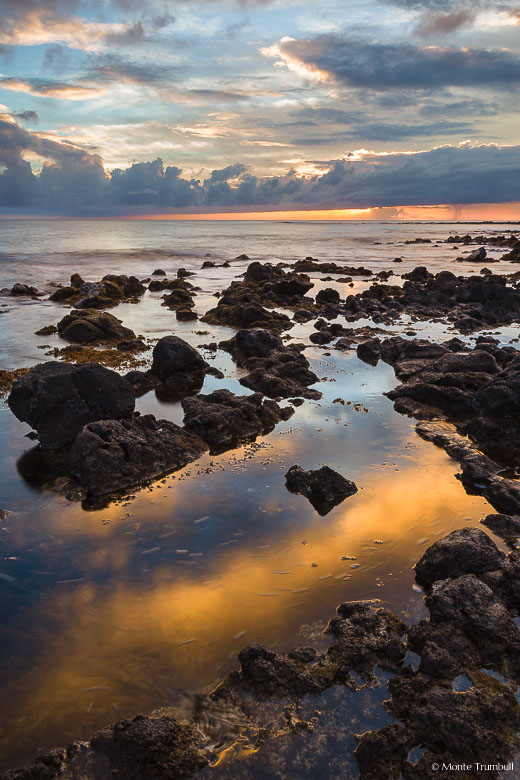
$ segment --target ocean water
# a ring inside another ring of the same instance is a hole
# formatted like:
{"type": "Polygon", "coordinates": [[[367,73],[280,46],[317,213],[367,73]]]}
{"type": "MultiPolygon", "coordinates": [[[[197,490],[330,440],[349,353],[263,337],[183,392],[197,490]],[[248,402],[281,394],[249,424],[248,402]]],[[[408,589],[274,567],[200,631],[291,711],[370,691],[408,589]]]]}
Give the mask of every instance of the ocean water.
{"type": "MultiPolygon", "coordinates": [[[[383,393],[396,384],[392,369],[381,363],[375,368],[360,362],[355,354],[308,346],[305,352],[320,380],[321,401],[306,401],[289,421],[256,442],[218,456],[209,456],[102,509],[89,511],[62,498],[26,467],[33,442],[25,436],[30,430],[13,416],[5,403],[0,403],[0,508],[11,512],[0,524],[0,769],[29,762],[41,750],[88,736],[112,721],[164,706],[187,715],[196,695],[237,667],[236,654],[247,644],[257,641],[279,649],[310,643],[327,646],[321,632],[341,601],[376,597],[409,622],[424,615],[421,591],[415,586],[412,567],[428,545],[455,528],[478,523],[491,509],[483,498],[467,495],[456,477],[457,464],[415,434],[413,421],[399,415],[383,393]],[[327,464],[355,481],[360,491],[322,518],[305,499],[286,492],[283,475],[295,462],[308,469],[327,464]]],[[[52,281],[65,282],[74,271],[93,281],[108,273],[132,273],[143,279],[159,266],[172,277],[180,266],[196,271],[196,310],[200,315],[215,304],[214,294],[244,271],[249,261],[233,261],[244,252],[252,259],[290,262],[307,256],[400,273],[419,265],[465,273],[480,270],[453,260],[458,253],[442,240],[452,233],[502,232],[511,226],[451,226],[440,224],[92,221],[22,221],[0,222],[0,288],[24,281],[45,290],[52,281]],[[216,262],[231,260],[231,268],[200,269],[207,254],[216,262]],[[432,244],[407,245],[416,236],[432,239],[432,244]]],[[[61,342],[56,336],[37,337],[35,330],[57,322],[68,310],[58,303],[1,298],[0,303],[0,368],[17,368],[50,359],[45,353],[61,342]]],[[[196,346],[232,336],[232,329],[176,321],[174,313],[161,306],[161,294],[146,293],[139,304],[123,304],[111,311],[138,334],[155,339],[174,332],[196,346]]],[[[208,376],[203,393],[222,386],[242,395],[249,392],[238,383],[242,373],[224,352],[203,355],[226,375],[222,381],[208,376]]],[[[183,415],[179,403],[163,403],[152,392],[138,400],[138,409],[180,423],[183,415]]],[[[454,335],[440,324],[414,323],[419,335],[440,339],[454,335]]],[[[313,294],[323,286],[337,286],[342,296],[369,284],[356,278],[354,287],[324,281],[316,273],[313,294]]],[[[306,342],[313,323],[293,327],[291,335],[306,342]]],[[[498,337],[506,343],[518,332],[500,328],[498,337]]],[[[496,272],[514,271],[508,263],[495,263],[496,272]]],[[[389,334],[409,328],[406,317],[389,334]]]]}

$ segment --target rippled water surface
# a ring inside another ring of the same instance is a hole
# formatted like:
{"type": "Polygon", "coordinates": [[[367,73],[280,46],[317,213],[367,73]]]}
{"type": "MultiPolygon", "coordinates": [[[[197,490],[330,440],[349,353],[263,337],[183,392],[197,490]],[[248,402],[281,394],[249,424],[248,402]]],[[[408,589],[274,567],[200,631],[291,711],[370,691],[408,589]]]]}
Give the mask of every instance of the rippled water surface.
{"type": "MultiPolygon", "coordinates": [[[[308,347],[305,353],[320,378],[321,401],[308,401],[267,437],[219,456],[209,456],[101,510],[89,511],[38,485],[36,478],[19,467],[20,456],[35,444],[25,437],[30,428],[15,419],[5,403],[0,405],[0,508],[11,511],[0,527],[0,609],[2,630],[0,676],[0,767],[25,763],[42,749],[88,736],[111,721],[164,706],[186,707],[192,694],[209,688],[237,665],[236,652],[253,641],[281,649],[315,642],[340,601],[378,597],[407,621],[423,616],[422,596],[414,584],[412,566],[429,544],[455,528],[477,523],[491,510],[483,498],[467,495],[456,478],[457,464],[415,434],[413,421],[397,414],[383,393],[395,385],[393,370],[387,365],[367,366],[350,353],[308,347]],[[287,492],[283,475],[294,462],[311,469],[326,463],[357,483],[359,492],[321,518],[305,498],[287,492]]],[[[50,280],[65,281],[74,270],[93,280],[111,272],[131,272],[144,279],[159,265],[171,276],[181,266],[198,271],[191,281],[202,288],[195,301],[200,315],[216,303],[213,294],[246,268],[247,261],[232,263],[232,268],[199,269],[207,252],[220,262],[246,252],[251,259],[294,260],[308,255],[380,269],[391,268],[394,256],[404,256],[399,272],[423,263],[434,269],[454,268],[450,244],[407,246],[404,241],[417,235],[443,239],[451,232],[468,232],[439,225],[327,224],[23,221],[0,223],[0,288],[21,280],[43,288],[50,280]]],[[[42,345],[57,346],[59,338],[34,336],[34,331],[63,317],[65,307],[49,302],[19,301],[1,298],[1,369],[28,366],[47,358],[42,345]]],[[[137,333],[152,338],[175,332],[196,346],[232,336],[232,330],[176,321],[174,313],[161,306],[160,294],[146,294],[139,304],[122,304],[112,312],[137,333]]],[[[241,372],[224,352],[203,355],[226,374],[223,381],[208,376],[203,392],[224,386],[241,395],[249,392],[238,383],[241,372]]],[[[138,400],[137,408],[180,423],[180,404],[163,404],[151,393],[138,400]]],[[[290,334],[305,342],[313,325],[295,327],[290,334]]],[[[443,336],[443,329],[422,324],[420,335],[443,336]]],[[[337,285],[343,297],[352,290],[345,285],[337,285]]],[[[502,328],[501,338],[506,341],[513,333],[502,328]]],[[[315,278],[316,288],[332,286],[315,278]]]]}

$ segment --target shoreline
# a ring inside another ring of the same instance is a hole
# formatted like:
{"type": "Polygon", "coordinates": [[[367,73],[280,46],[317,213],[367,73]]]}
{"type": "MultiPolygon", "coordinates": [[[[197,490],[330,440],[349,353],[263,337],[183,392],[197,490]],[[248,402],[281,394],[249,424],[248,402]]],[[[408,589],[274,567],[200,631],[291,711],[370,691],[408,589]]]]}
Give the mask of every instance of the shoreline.
{"type": "MultiPolygon", "coordinates": [[[[291,312],[294,320],[298,317],[303,322],[316,320],[313,342],[325,350],[351,350],[357,346],[357,355],[369,365],[381,358],[391,365],[403,384],[389,395],[396,403],[396,409],[423,420],[438,420],[460,429],[457,435],[453,429],[441,431],[431,423],[429,428],[420,422],[419,432],[427,439],[441,445],[448,453],[461,461],[463,470],[462,482],[468,492],[477,491],[493,504],[502,519],[499,523],[495,520],[493,530],[501,529],[509,543],[516,538],[517,527],[514,521],[519,511],[520,505],[514,476],[501,476],[504,469],[512,466],[506,463],[496,441],[497,429],[500,433],[505,408],[510,410],[512,401],[509,395],[500,410],[490,406],[474,407],[474,397],[485,398],[485,388],[494,382],[502,381],[506,392],[510,383],[516,381],[514,348],[501,348],[488,337],[484,337],[473,350],[467,350],[467,343],[456,338],[452,339],[448,347],[439,348],[436,344],[415,338],[405,339],[398,337],[384,339],[381,333],[363,331],[334,322],[339,313],[346,312],[354,321],[369,316],[376,325],[395,325],[398,318],[404,313],[421,320],[451,317],[451,321],[464,336],[501,324],[517,323],[520,307],[515,286],[505,286],[490,272],[474,278],[479,281],[468,281],[466,277],[448,278],[445,273],[440,279],[419,268],[412,272],[403,286],[386,285],[388,278],[378,278],[374,273],[372,287],[375,294],[370,293],[370,287],[342,302],[335,288],[322,287],[313,302],[305,295],[311,287],[303,269],[288,269],[251,263],[243,281],[235,282],[221,294],[212,310],[203,315],[207,325],[232,326],[238,329],[236,336],[220,343],[219,348],[229,353],[234,363],[244,369],[240,381],[243,386],[260,394],[258,410],[260,416],[251,429],[250,401],[236,400],[238,396],[233,394],[234,398],[220,396],[204,401],[200,395],[195,407],[189,399],[202,386],[209,364],[201,358],[202,363],[181,345],[176,343],[173,358],[170,350],[164,360],[154,351],[154,364],[149,371],[134,370],[130,372],[134,389],[146,391],[151,387],[171,398],[171,391],[187,399],[184,410],[189,413],[187,431],[198,438],[196,444],[194,438],[189,446],[195,446],[195,463],[199,447],[214,447],[222,444],[222,435],[229,423],[228,412],[221,418],[222,404],[233,402],[235,409],[241,413],[247,404],[247,426],[243,423],[229,433],[227,446],[232,450],[238,443],[266,432],[265,424],[278,424],[282,419],[288,420],[292,408],[291,400],[318,397],[306,394],[321,391],[313,389],[318,377],[311,370],[303,350],[282,338],[291,319],[279,310],[291,312]],[[491,457],[482,455],[459,437],[469,434],[478,440],[482,449],[490,453],[491,457]],[[487,291],[496,289],[498,298],[471,300],[475,289],[487,291]],[[446,286],[449,282],[454,293],[453,301],[449,296],[446,303],[446,286]],[[208,432],[214,424],[219,433],[217,438],[208,437],[208,432]],[[253,343],[246,342],[245,335],[256,334],[253,343]],[[465,292],[469,291],[469,302],[464,301],[465,292]],[[269,410],[269,423],[263,409],[269,410]],[[463,301],[457,299],[462,290],[463,301]],[[465,413],[461,418],[460,409],[465,413]],[[477,313],[481,318],[474,319],[477,313]],[[177,368],[171,370],[173,363],[177,368]],[[498,458],[498,463],[491,458],[498,458]]],[[[107,305],[107,283],[102,280],[85,289],[71,285],[69,300],[77,295],[79,290],[88,297],[88,305],[83,309],[82,326],[88,319],[88,328],[95,327],[100,320],[100,310],[105,312],[102,317],[113,327],[118,327],[111,312],[112,304],[107,305]],[[101,305],[95,314],[89,314],[94,296],[101,305]]],[[[61,488],[69,498],[85,498],[88,492],[99,490],[99,473],[108,474],[108,483],[113,480],[106,468],[99,466],[98,446],[92,439],[88,457],[81,456],[81,461],[93,459],[94,466],[89,476],[75,471],[72,475],[84,492],[78,492],[76,485],[62,483],[65,476],[69,479],[71,475],[59,474],[53,478],[61,481],[61,488]]],[[[197,296],[185,279],[179,278],[163,288],[166,305],[177,313],[191,311],[197,296]]],[[[505,573],[517,565],[514,551],[512,562],[505,567],[502,559],[495,569],[486,570],[494,573],[481,580],[497,599],[506,599],[504,610],[519,608],[508,592],[505,573]]],[[[97,437],[102,429],[104,438],[108,430],[120,447],[123,440],[120,424],[115,425],[111,410],[109,416],[96,421],[82,421],[78,434],[84,426],[97,426],[93,431],[97,437]]],[[[56,450],[56,423],[47,432],[43,431],[40,422],[43,418],[39,412],[23,408],[13,402],[21,417],[30,418],[41,436],[51,436],[45,447],[56,450]]],[[[266,662],[268,675],[270,666],[279,664],[281,656],[270,657],[269,651],[257,650],[242,666],[242,679],[248,679],[248,663],[255,665],[259,658],[266,662]]],[[[130,350],[141,351],[136,334],[118,334],[107,340],[101,339],[108,351],[117,351],[120,337],[129,338],[130,350]]],[[[140,475],[136,482],[134,474],[123,488],[123,494],[134,486],[143,484],[143,472],[149,458],[145,449],[144,460],[137,460],[134,468],[140,475]]],[[[435,639],[436,627],[428,629],[415,627],[415,647],[435,639]]],[[[319,663],[314,656],[310,660],[290,659],[284,657],[288,666],[283,667],[288,674],[293,672],[293,660],[297,664],[295,684],[301,684],[300,664],[319,663]]],[[[517,431],[514,419],[508,432],[508,444],[504,451],[515,452],[517,431]]],[[[352,266],[332,269],[330,263],[326,272],[344,276],[348,272],[353,278],[360,269],[352,266]]],[[[123,408],[119,419],[128,420],[132,432],[140,423],[140,417],[131,418],[133,411],[123,408]]],[[[516,724],[516,708],[501,688],[497,687],[495,693],[504,694],[507,704],[505,712],[516,724]]],[[[379,619],[375,613],[364,607],[357,613],[362,624],[365,619],[371,624],[379,619]]],[[[420,758],[416,769],[406,771],[423,771],[422,775],[404,775],[425,777],[426,764],[438,756],[432,755],[420,758]]],[[[473,671],[478,681],[472,680],[480,695],[485,698],[486,686],[495,684],[482,679],[473,671]]],[[[161,471],[150,471],[150,479],[155,479],[177,467],[168,461],[161,471]]],[[[459,574],[454,580],[464,576],[479,576],[483,573],[477,562],[477,569],[459,574]]],[[[398,677],[410,683],[394,659],[392,669],[398,677]]],[[[409,711],[410,701],[403,701],[395,707],[401,713],[409,711]]],[[[83,364],[70,364],[69,376],[75,377],[83,364]]],[[[462,620],[461,615],[449,618],[451,628],[462,620]]],[[[477,541],[472,540],[471,545],[479,547],[486,544],[480,536],[477,541]]],[[[149,446],[156,450],[157,442],[152,431],[149,446]]],[[[469,659],[465,667],[456,667],[460,674],[467,674],[469,659]]],[[[180,457],[184,457],[187,443],[181,442],[180,457]]],[[[100,742],[110,744],[113,737],[104,735],[100,742]]],[[[115,380],[107,376],[107,390],[112,387],[115,380]]],[[[401,743],[401,752],[410,746],[405,738],[401,743]]],[[[372,769],[365,767],[363,777],[371,777],[372,769]]],[[[492,598],[486,590],[482,597],[486,603],[492,598]]],[[[71,442],[59,440],[58,446],[70,446],[71,442]]],[[[17,378],[19,388],[23,388],[24,377],[17,378]]],[[[335,620],[351,620],[346,613],[335,620]]],[[[512,650],[499,648],[509,658],[512,650]]],[[[100,495],[113,496],[113,491],[103,492],[103,487],[100,495]]],[[[443,691],[447,685],[447,677],[440,684],[443,691]]],[[[483,648],[481,662],[488,662],[483,648]]],[[[87,353],[85,367],[92,356],[92,352],[87,353]]],[[[479,709],[478,697],[471,705],[479,709]]],[[[179,437],[180,433],[172,428],[172,435],[179,437]]],[[[360,642],[367,641],[367,629],[360,642]]],[[[343,611],[347,613],[354,608],[345,606],[343,611]]],[[[122,471],[118,461],[114,471],[122,471]]],[[[384,619],[392,623],[393,618],[384,615],[384,619]]],[[[447,664],[450,675],[455,668],[447,664]]],[[[362,758],[364,748],[360,748],[359,756],[362,758]]],[[[131,740],[142,738],[137,733],[131,740]]],[[[507,745],[512,746],[514,741],[512,737],[507,745]]],[[[115,284],[122,290],[120,282],[116,280],[115,284]]],[[[493,552],[495,565],[499,560],[493,552]]],[[[509,641],[515,641],[513,631],[509,641]]],[[[72,447],[80,446],[73,440],[72,447]]],[[[195,751],[193,760],[199,760],[195,751]]],[[[171,456],[172,445],[167,448],[171,456]]],[[[143,727],[148,721],[140,721],[143,727]]],[[[319,261],[308,261],[319,265],[319,261]]],[[[124,292],[122,300],[128,297],[124,292]]],[[[30,390],[33,397],[36,391],[30,390]]],[[[434,587],[434,581],[428,587],[434,587]]]]}

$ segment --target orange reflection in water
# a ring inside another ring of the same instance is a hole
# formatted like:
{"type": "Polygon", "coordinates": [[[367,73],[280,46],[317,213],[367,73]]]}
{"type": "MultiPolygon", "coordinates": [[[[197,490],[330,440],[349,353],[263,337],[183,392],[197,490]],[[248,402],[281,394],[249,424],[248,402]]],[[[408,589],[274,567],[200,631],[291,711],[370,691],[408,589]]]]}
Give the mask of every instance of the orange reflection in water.
{"type": "MultiPolygon", "coordinates": [[[[38,663],[4,689],[4,718],[0,728],[0,748],[8,749],[12,762],[24,762],[40,749],[90,735],[96,729],[115,719],[188,699],[178,692],[201,690],[236,666],[236,652],[254,640],[272,645],[282,638],[285,645],[298,643],[298,627],[331,617],[338,601],[379,596],[397,610],[405,611],[419,597],[411,591],[413,580],[411,568],[429,543],[456,527],[479,521],[490,509],[482,498],[468,496],[453,476],[456,465],[437,449],[421,442],[418,456],[399,471],[387,469],[367,472],[363,490],[305,531],[305,536],[291,525],[280,531],[268,546],[242,542],[215,553],[212,565],[200,576],[196,559],[186,557],[186,565],[164,565],[151,570],[148,585],[122,584],[113,587],[84,583],[69,586],[65,595],[55,589],[26,622],[27,641],[41,643],[38,663]],[[45,635],[31,636],[38,626],[47,626],[45,635]]],[[[94,570],[107,551],[97,549],[86,554],[85,570],[94,570]]],[[[290,497],[296,511],[309,509],[305,499],[298,496],[290,497]]],[[[123,552],[115,560],[124,567],[128,560],[123,552]]]]}

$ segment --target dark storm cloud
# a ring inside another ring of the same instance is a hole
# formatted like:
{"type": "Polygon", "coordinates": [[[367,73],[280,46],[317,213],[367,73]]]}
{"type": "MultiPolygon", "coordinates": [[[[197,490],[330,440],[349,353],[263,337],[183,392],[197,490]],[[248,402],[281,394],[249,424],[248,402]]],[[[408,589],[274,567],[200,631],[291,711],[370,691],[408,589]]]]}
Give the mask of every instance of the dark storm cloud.
{"type": "Polygon", "coordinates": [[[464,87],[493,87],[497,89],[508,89],[520,83],[520,56],[510,51],[445,47],[419,47],[408,44],[390,44],[365,42],[338,35],[322,35],[311,39],[290,40],[280,43],[277,50],[288,63],[298,63],[310,70],[320,71],[339,83],[367,89],[379,90],[399,88],[429,89],[453,86],[464,87]]]}
{"type": "Polygon", "coordinates": [[[203,181],[184,177],[180,168],[166,165],[159,159],[106,173],[101,158],[70,144],[59,143],[24,129],[12,121],[0,119],[0,206],[4,209],[31,209],[46,213],[85,215],[172,211],[176,209],[227,209],[288,207],[359,208],[416,204],[509,202],[518,199],[518,179],[520,175],[520,147],[477,146],[445,146],[417,153],[366,154],[359,158],[331,162],[328,174],[303,179],[291,171],[285,175],[261,178],[252,175],[239,163],[214,171],[203,181]],[[22,155],[30,151],[46,160],[39,174],[35,174],[22,155]]]}

